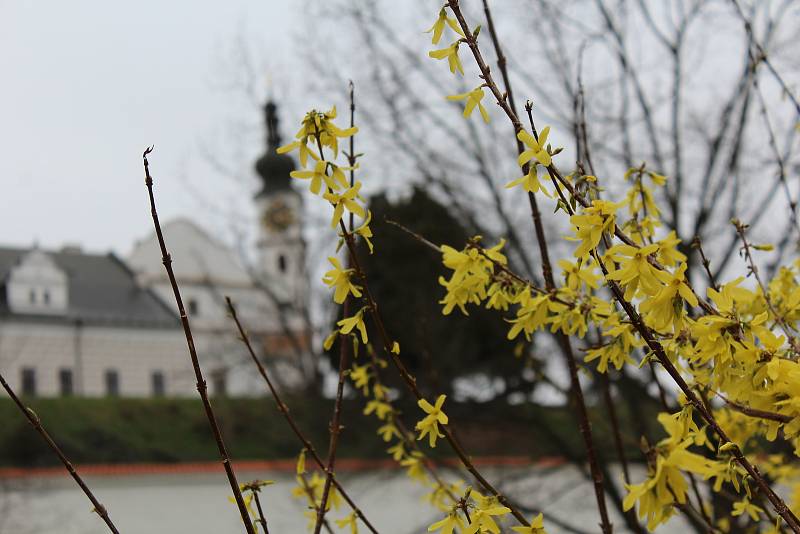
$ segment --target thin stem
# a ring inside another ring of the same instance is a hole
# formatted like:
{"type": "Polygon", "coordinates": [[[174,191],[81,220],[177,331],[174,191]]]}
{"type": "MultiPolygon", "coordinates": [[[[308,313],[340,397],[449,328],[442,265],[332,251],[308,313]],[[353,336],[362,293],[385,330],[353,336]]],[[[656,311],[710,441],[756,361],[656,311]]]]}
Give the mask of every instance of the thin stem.
{"type": "MultiPolygon", "coordinates": [[[[459,499],[441,477],[438,472],[436,463],[425,455],[425,454],[419,446],[412,433],[400,418],[398,413],[393,406],[390,416],[393,424],[395,425],[405,446],[422,455],[425,461],[421,462],[422,464],[437,484],[447,495],[452,500],[457,503],[459,499]]],[[[381,389],[386,390],[381,379],[380,368],[377,356],[371,346],[368,346],[366,350],[370,357],[372,369],[374,374],[373,378],[375,382],[381,389]]],[[[392,405],[391,399],[387,398],[382,401],[392,405]]]]}
{"type": "MultiPolygon", "coordinates": [[[[392,350],[392,341],[388,334],[377,304],[370,290],[367,279],[356,254],[356,246],[354,236],[345,230],[343,221],[340,221],[340,225],[350,257],[351,264],[355,270],[357,277],[362,281],[363,289],[363,295],[367,303],[367,308],[378,332],[384,352],[392,362],[411,393],[419,400],[425,399],[416,383],[416,379],[408,370],[400,358],[392,350]]],[[[470,457],[455,438],[453,432],[448,425],[441,428],[445,438],[464,466],[482,487],[496,497],[501,504],[509,508],[516,519],[525,526],[529,526],[529,523],[522,513],[481,474],[472,461],[470,457]]]]}
{"type": "Polygon", "coordinates": [[[733,223],[742,242],[743,246],[742,248],[749,265],[750,272],[754,275],[769,310],[785,334],[795,353],[800,353],[800,346],[785,319],[776,309],[769,294],[768,288],[764,283],[759,273],[759,270],[753,258],[750,244],[747,240],[745,234],[748,226],[739,221],[734,218],[733,223]]]}
{"type": "MultiPolygon", "coordinates": [[[[712,414],[694,393],[669,359],[660,343],[655,339],[651,331],[646,327],[632,304],[626,301],[618,284],[612,280],[606,280],[615,298],[625,311],[639,333],[658,360],[704,419],[724,443],[732,443],[732,452],[735,459],[755,481],[778,513],[794,531],[800,534],[800,521],[777,494],[771,489],[756,467],[749,462],[737,445],[731,442],[712,414]]],[[[486,85],[495,97],[498,104],[505,112],[517,133],[521,128],[519,118],[509,106],[490,74],[489,69],[483,59],[475,39],[470,37],[465,40],[470,48],[486,85]]],[[[576,193],[572,185],[562,178],[552,163],[548,169],[582,206],[586,207],[589,203],[576,193]]],[[[449,0],[448,4],[455,15],[465,35],[470,36],[469,28],[458,5],[458,0],[449,0]]],[[[716,310],[702,298],[698,297],[699,304],[708,314],[719,314],[716,310]]],[[[627,244],[635,246],[634,242],[619,229],[615,228],[614,235],[627,244]]],[[[598,252],[593,249],[592,254],[606,277],[609,273],[598,252]]]]}
{"type": "Polygon", "coordinates": [[[55,442],[43,426],[38,416],[33,410],[25,406],[4,378],[0,373],[0,383],[14,403],[31,425],[41,436],[45,441],[50,449],[56,454],[70,475],[81,489],[93,505],[93,512],[97,513],[105,523],[110,531],[115,534],[119,534],[119,531],[111,520],[106,508],[101,504],[79,474],[71,462],[65,455],[61,449],[55,442]]]}
{"type": "Polygon", "coordinates": [[[697,235],[693,240],[691,245],[697,249],[701,257],[701,261],[709,280],[712,289],[717,290],[719,287],[716,282],[713,274],[710,268],[710,262],[704,252],[700,238],[697,235]]]}
{"type": "MultiPolygon", "coordinates": [[[[362,268],[357,256],[355,239],[352,233],[347,230],[343,219],[339,219],[340,230],[348,251],[351,264],[355,271],[357,277],[361,280],[363,287],[362,297],[366,302],[368,311],[378,331],[385,354],[389,357],[411,393],[420,401],[424,398],[416,383],[416,379],[408,370],[403,362],[392,350],[393,341],[388,334],[381,316],[378,310],[378,305],[370,290],[365,272],[362,268]]],[[[501,504],[509,508],[516,519],[524,526],[529,526],[529,522],[514,504],[503,495],[480,473],[456,438],[451,428],[445,425],[442,429],[445,438],[464,466],[482,487],[494,495],[501,504]]],[[[321,162],[325,160],[319,129],[315,126],[315,136],[321,162]]]]}
{"type": "Polygon", "coordinates": [[[717,395],[732,409],[747,416],[757,418],[773,421],[786,424],[792,421],[794,417],[787,415],[769,411],[753,408],[743,404],[733,401],[718,393],[717,395]]]}
{"type": "MultiPolygon", "coordinates": [[[[337,391],[334,406],[334,410],[330,425],[330,435],[327,465],[325,469],[326,477],[314,531],[315,534],[319,534],[326,511],[331,486],[334,476],[335,463],[338,440],[341,430],[341,409],[344,387],[345,375],[349,365],[349,349],[348,336],[340,334],[340,348],[337,391]]],[[[350,300],[348,295],[343,305],[344,318],[349,316],[350,300]]]]}
{"type": "Polygon", "coordinates": [[[148,147],[143,154],[143,161],[145,173],[145,183],[147,188],[153,221],[162,256],[162,262],[168,275],[182,324],[197,384],[197,389],[201,398],[206,415],[218,448],[219,454],[246,530],[250,534],[256,534],[247,509],[220,430],[207,393],[207,386],[199,362],[187,314],[185,310],[178,285],[172,267],[172,259],[167,249],[157,214],[153,189],[153,180],[150,173],[147,155],[152,152],[153,147],[148,147]]]}
{"type": "Polygon", "coordinates": [[[695,476],[691,473],[689,473],[690,477],[690,482],[693,489],[694,494],[698,504],[698,508],[701,515],[704,521],[708,525],[713,525],[714,524],[711,518],[708,514],[706,510],[704,505],[704,501],[700,492],[699,485],[695,476]]]}
{"type": "MultiPolygon", "coordinates": [[[[601,529],[606,534],[610,534],[614,531],[609,517],[605,499],[605,491],[603,485],[603,477],[595,451],[589,418],[581,385],[579,380],[577,363],[569,337],[562,332],[557,332],[556,337],[564,355],[570,375],[571,395],[576,405],[578,414],[578,425],[583,438],[593,482],[596,499],[601,521],[601,529]]],[[[529,193],[528,197],[542,264],[542,269],[546,290],[551,293],[555,291],[555,284],[544,230],[536,199],[533,193],[529,193]]],[[[475,37],[471,32],[459,6],[458,0],[450,0],[449,5],[459,23],[485,82],[493,84],[488,66],[484,63],[475,37]]],[[[487,15],[491,37],[498,57],[503,59],[499,64],[506,90],[504,95],[511,96],[510,84],[500,43],[492,22],[488,3],[484,0],[484,9],[487,15]]],[[[513,123],[518,150],[521,154],[523,148],[522,143],[516,136],[521,127],[517,118],[517,123],[513,123]]],[[[510,97],[506,105],[510,113],[516,117],[510,97]]],[[[527,174],[530,168],[523,168],[523,173],[527,174]]],[[[501,94],[497,101],[506,100],[501,94]]],[[[500,93],[495,86],[491,92],[500,93]]]]}
{"type": "Polygon", "coordinates": [[[623,470],[623,476],[626,484],[630,484],[630,477],[627,459],[622,441],[619,424],[610,389],[610,381],[607,373],[601,373],[603,378],[601,378],[604,402],[608,412],[617,455],[623,470]]]}
{"type": "Polygon", "coordinates": [[[264,534],[269,534],[267,523],[258,495],[258,491],[252,491],[252,493],[257,509],[259,517],[259,521],[264,529],[264,534]]]}
{"type": "MultiPolygon", "coordinates": [[[[341,430],[341,410],[346,372],[349,367],[349,345],[346,334],[339,334],[340,347],[337,391],[334,406],[334,410],[330,426],[330,435],[326,476],[315,526],[313,534],[319,534],[321,529],[324,516],[326,512],[330,489],[334,475],[335,463],[338,440],[341,430]]],[[[354,170],[356,159],[354,141],[355,135],[350,135],[350,152],[348,156],[350,169],[350,187],[354,187],[355,179],[354,170]]],[[[350,128],[354,127],[355,108],[354,85],[351,80],[350,85],[350,128]]],[[[350,295],[348,294],[344,301],[342,309],[344,318],[350,316],[350,295]]],[[[349,215],[349,231],[353,232],[354,222],[354,216],[352,211],[349,215]]]]}
{"type": "MultiPolygon", "coordinates": [[[[319,505],[317,504],[316,499],[314,495],[313,489],[310,485],[306,479],[304,474],[300,474],[298,477],[308,498],[315,513],[318,513],[319,509],[319,505]]],[[[326,517],[323,520],[323,525],[326,530],[329,534],[335,534],[329,523],[326,517]]]]}
{"type": "MultiPolygon", "coordinates": [[[[248,335],[239,319],[234,305],[230,297],[225,297],[228,311],[237,329],[240,339],[245,346],[249,354],[276,403],[279,410],[283,415],[292,430],[320,469],[325,471],[326,467],[313,445],[299,428],[291,415],[288,407],[283,401],[266,371],[264,366],[256,355],[248,335]]],[[[378,532],[334,476],[331,481],[340,494],[368,529],[374,534],[378,532]]]]}
{"type": "Polygon", "coordinates": [[[753,59],[753,69],[760,63],[764,63],[770,72],[781,87],[783,94],[791,100],[797,114],[800,115],[800,104],[791,89],[769,59],[766,52],[761,44],[755,38],[751,22],[747,19],[738,0],[730,0],[734,6],[736,11],[743,23],[749,40],[750,46],[756,50],[759,55],[753,59]]]}
{"type": "Polygon", "coordinates": [[[606,281],[615,299],[625,311],[635,328],[657,359],[679,387],[691,404],[721,440],[721,445],[730,444],[730,451],[737,463],[744,468],[770,502],[775,510],[786,522],[794,532],[800,534],[800,522],[792,511],[788,508],[783,500],[774,492],[756,467],[746,458],[737,444],[731,441],[727,434],[718,423],[710,411],[689,386],[667,355],[659,341],[657,341],[632,304],[625,299],[619,286],[615,281],[608,279],[608,271],[599,253],[593,249],[592,254],[606,277],[606,281]]]}

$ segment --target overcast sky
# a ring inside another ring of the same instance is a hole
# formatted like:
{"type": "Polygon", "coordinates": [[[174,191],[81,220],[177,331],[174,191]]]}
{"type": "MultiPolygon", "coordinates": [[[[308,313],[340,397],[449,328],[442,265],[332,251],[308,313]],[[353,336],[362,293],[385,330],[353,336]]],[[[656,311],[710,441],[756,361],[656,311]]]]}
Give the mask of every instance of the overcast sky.
{"type": "MultiPolygon", "coordinates": [[[[218,178],[203,158],[203,146],[211,146],[245,116],[251,128],[261,128],[259,109],[236,88],[230,89],[230,76],[244,71],[235,59],[243,48],[253,55],[254,91],[266,95],[270,78],[273,92],[299,104],[292,33],[297,24],[301,3],[276,0],[229,0],[218,2],[190,0],[111,2],[98,0],[25,2],[0,0],[0,106],[1,202],[0,245],[29,245],[36,241],[49,248],[75,242],[90,250],[127,253],[135,239],[145,236],[151,229],[141,162],[141,152],[149,143],[157,146],[152,158],[162,219],[186,213],[203,223],[203,199],[217,195],[218,178]],[[194,195],[179,194],[187,183],[194,184],[194,195]]],[[[256,158],[260,145],[243,147],[242,158],[256,158]]]]}

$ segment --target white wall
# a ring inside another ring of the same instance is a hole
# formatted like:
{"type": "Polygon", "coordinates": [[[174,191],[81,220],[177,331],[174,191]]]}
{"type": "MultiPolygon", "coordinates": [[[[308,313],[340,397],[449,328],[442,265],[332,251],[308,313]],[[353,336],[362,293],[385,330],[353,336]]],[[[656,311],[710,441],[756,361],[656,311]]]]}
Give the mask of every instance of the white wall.
{"type": "Polygon", "coordinates": [[[0,370],[14,389],[21,393],[21,374],[24,367],[33,367],[36,371],[37,396],[56,396],[60,394],[58,375],[61,368],[72,369],[75,395],[102,396],[106,394],[105,371],[113,368],[118,372],[120,396],[143,397],[152,395],[151,373],[161,371],[164,375],[167,396],[196,395],[194,378],[183,333],[179,328],[169,329],[102,327],[39,323],[3,322],[0,326],[0,370]]]}
{"type": "MultiPolygon", "coordinates": [[[[164,376],[166,396],[197,396],[195,376],[182,329],[129,328],[75,325],[23,322],[0,322],[0,371],[16,392],[22,393],[21,377],[23,368],[35,368],[37,396],[52,397],[60,395],[59,371],[66,368],[72,370],[74,395],[98,397],[107,395],[106,370],[115,370],[119,378],[119,395],[125,397],[148,397],[152,395],[152,373],[159,370],[164,376]]],[[[232,330],[205,330],[195,328],[193,338],[211,396],[217,393],[213,377],[217,369],[225,372],[225,393],[232,396],[258,396],[267,394],[264,383],[244,346],[232,330]]],[[[273,357],[269,358],[267,366],[277,383],[291,388],[302,385],[302,378],[293,357],[273,357]]],[[[254,333],[252,340],[254,348],[260,353],[259,337],[254,333]]]]}

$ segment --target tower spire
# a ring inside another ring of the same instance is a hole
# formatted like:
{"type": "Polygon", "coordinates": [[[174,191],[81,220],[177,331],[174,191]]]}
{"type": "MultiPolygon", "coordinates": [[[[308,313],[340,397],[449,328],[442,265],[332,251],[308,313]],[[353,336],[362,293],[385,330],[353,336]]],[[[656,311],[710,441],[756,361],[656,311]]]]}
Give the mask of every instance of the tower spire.
{"type": "Polygon", "coordinates": [[[291,190],[291,179],[290,174],[295,168],[294,160],[287,154],[277,154],[276,149],[281,145],[281,139],[278,127],[277,105],[272,100],[268,100],[263,107],[266,130],[266,150],[256,162],[255,168],[262,181],[262,187],[256,196],[268,195],[280,191],[291,190]]]}
{"type": "Polygon", "coordinates": [[[268,150],[273,151],[279,146],[281,141],[278,129],[278,119],[276,111],[276,106],[270,99],[264,107],[266,128],[267,128],[267,144],[268,150]]]}

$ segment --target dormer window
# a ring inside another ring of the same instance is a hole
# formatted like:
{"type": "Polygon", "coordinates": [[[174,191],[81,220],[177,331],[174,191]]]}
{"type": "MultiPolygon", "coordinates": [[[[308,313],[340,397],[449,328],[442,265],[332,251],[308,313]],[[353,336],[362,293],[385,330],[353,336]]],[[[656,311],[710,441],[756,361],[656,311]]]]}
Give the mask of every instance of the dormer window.
{"type": "Polygon", "coordinates": [[[6,284],[6,292],[9,309],[13,313],[36,314],[45,314],[49,315],[66,313],[68,304],[68,282],[67,275],[49,254],[38,249],[34,249],[21,256],[16,265],[10,269],[6,284]]]}

